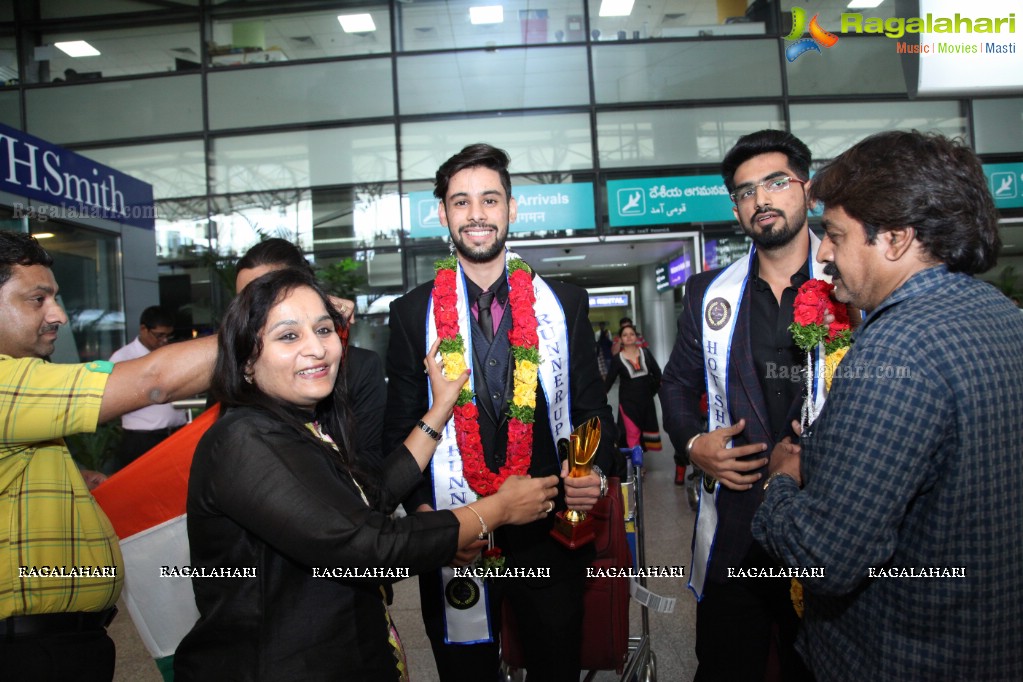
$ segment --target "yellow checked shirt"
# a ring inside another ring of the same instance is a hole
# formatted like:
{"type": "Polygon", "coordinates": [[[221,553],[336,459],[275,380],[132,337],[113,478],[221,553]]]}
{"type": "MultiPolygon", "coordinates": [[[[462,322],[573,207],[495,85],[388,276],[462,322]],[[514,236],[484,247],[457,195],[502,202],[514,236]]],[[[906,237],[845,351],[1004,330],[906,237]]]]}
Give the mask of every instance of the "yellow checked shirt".
{"type": "Polygon", "coordinates": [[[0,524],[0,620],[14,615],[91,611],[101,611],[115,605],[123,582],[123,564],[118,541],[110,522],[93,499],[61,436],[96,431],[103,393],[113,365],[105,360],[81,365],[51,364],[35,358],[16,359],[0,354],[0,524]]]}

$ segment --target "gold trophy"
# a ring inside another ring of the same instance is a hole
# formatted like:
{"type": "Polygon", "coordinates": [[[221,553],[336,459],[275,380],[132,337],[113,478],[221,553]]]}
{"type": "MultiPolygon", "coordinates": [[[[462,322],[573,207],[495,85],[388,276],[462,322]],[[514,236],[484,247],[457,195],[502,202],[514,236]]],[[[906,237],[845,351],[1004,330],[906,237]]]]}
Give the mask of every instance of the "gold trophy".
{"type": "MultiPolygon", "coordinates": [[[[591,475],[596,452],[600,443],[601,427],[599,418],[595,417],[573,430],[570,436],[568,450],[569,472],[567,477],[573,478],[591,475]]],[[[557,513],[550,535],[570,549],[575,549],[593,541],[595,536],[592,519],[587,518],[586,511],[568,510],[557,513]]]]}

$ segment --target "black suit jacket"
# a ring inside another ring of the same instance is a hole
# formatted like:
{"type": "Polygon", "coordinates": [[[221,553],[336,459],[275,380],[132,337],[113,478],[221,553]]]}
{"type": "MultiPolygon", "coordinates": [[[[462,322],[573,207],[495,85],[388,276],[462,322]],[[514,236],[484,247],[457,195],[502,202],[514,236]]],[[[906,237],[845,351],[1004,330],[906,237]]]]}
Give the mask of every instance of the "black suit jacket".
{"type": "Polygon", "coordinates": [[[191,566],[204,569],[255,568],[257,577],[192,578],[200,619],[176,650],[175,671],[178,680],[334,680],[338,679],[381,680],[397,678],[380,585],[395,581],[386,577],[363,579],[313,577],[313,569],[395,567],[417,574],[449,563],[457,548],[458,521],[452,512],[414,514],[397,520],[390,517],[399,500],[421,480],[418,465],[405,447],[398,447],[387,461],[386,475],[379,485],[380,501],[376,508],[366,506],[353,480],[335,455],[267,413],[253,408],[228,409],[201,439],[192,462],[187,503],[191,566]]]}
{"type": "MultiPolygon", "coordinates": [[[[387,355],[388,397],[384,431],[384,448],[389,449],[406,437],[428,408],[428,387],[422,364],[426,349],[426,316],[433,282],[418,287],[391,304],[389,346],[387,355]]],[[[562,306],[568,326],[572,423],[578,425],[595,416],[601,419],[602,435],[596,461],[607,475],[620,475],[623,459],[615,446],[616,432],[597,363],[592,328],[588,318],[588,299],[585,290],[565,283],[547,280],[562,306]]],[[[553,513],[548,519],[517,527],[506,526],[499,530],[497,540],[508,559],[507,566],[550,566],[552,579],[558,579],[558,568],[579,568],[592,560],[592,550],[567,551],[548,536],[554,517],[553,513]]],[[[545,476],[560,473],[560,463],[550,431],[547,405],[542,389],[538,386],[534,428],[534,450],[529,475],[545,476]]],[[[480,408],[480,431],[485,457],[492,467],[504,461],[508,435],[507,414],[495,414],[492,408],[482,404],[480,408]]],[[[404,504],[409,511],[424,503],[433,505],[432,484],[428,468],[423,483],[404,504]]],[[[482,372],[478,369],[472,373],[478,404],[488,401],[487,389],[493,392],[496,387],[483,385],[482,372]]],[[[563,495],[558,495],[557,508],[564,509],[563,495]]],[[[510,319],[510,310],[506,308],[503,321],[510,319]]]]}
{"type": "MultiPolygon", "coordinates": [[[[676,341],[663,373],[660,395],[665,430],[676,449],[682,451],[691,437],[704,430],[699,406],[702,394],[707,392],[703,350],[703,298],[710,284],[723,271],[719,269],[695,275],[687,281],[683,310],[679,317],[676,341]]],[[[745,418],[745,430],[733,439],[733,446],[767,442],[769,455],[773,445],[765,397],[754,365],[750,341],[750,302],[751,286],[746,286],[736,319],[729,356],[729,379],[726,400],[732,424],[745,418]]],[[[760,470],[763,478],[748,491],[736,492],[722,486],[718,498],[718,526],[708,578],[717,582],[725,581],[728,566],[740,567],[753,541],[751,527],[752,518],[763,499],[763,486],[767,470],[766,466],[760,470]]]]}
{"type": "Polygon", "coordinates": [[[381,439],[386,398],[386,383],[382,361],[379,355],[374,351],[349,345],[344,362],[349,399],[354,421],[353,427],[356,451],[362,463],[374,470],[379,470],[384,459],[381,447],[381,439]]]}

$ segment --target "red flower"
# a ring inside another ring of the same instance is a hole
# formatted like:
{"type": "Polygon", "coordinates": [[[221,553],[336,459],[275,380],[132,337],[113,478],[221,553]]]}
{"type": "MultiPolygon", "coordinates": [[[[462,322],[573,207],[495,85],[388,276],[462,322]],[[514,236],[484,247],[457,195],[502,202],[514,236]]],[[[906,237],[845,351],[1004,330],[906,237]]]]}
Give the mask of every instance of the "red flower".
{"type": "MultiPolygon", "coordinates": [[[[496,474],[489,469],[483,455],[479,429],[479,412],[474,402],[454,407],[454,417],[456,438],[463,464],[463,474],[474,491],[481,495],[493,495],[510,475],[525,475],[528,471],[532,457],[533,423],[526,424],[515,418],[509,419],[509,439],[504,466],[496,474]]],[[[535,295],[529,271],[516,270],[509,275],[509,298],[513,326],[508,336],[513,346],[535,348],[538,344],[536,329],[537,323],[534,310],[535,295]]],[[[457,309],[456,271],[442,266],[437,272],[433,290],[434,318],[439,338],[452,339],[460,333],[457,309]]]]}

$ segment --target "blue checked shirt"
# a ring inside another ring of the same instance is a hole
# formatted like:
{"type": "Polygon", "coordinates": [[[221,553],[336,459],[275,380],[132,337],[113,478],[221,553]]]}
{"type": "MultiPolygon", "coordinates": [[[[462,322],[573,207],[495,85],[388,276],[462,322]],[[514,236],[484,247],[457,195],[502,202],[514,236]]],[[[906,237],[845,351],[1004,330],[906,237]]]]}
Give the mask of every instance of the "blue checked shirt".
{"type": "Polygon", "coordinates": [[[840,367],[824,410],[802,443],[802,491],[786,476],[774,480],[753,522],[753,536],[786,566],[825,569],[824,577],[804,579],[806,612],[799,647],[818,680],[1023,680],[1023,318],[1008,299],[989,285],[939,265],[914,275],[869,316],[840,367]]]}

